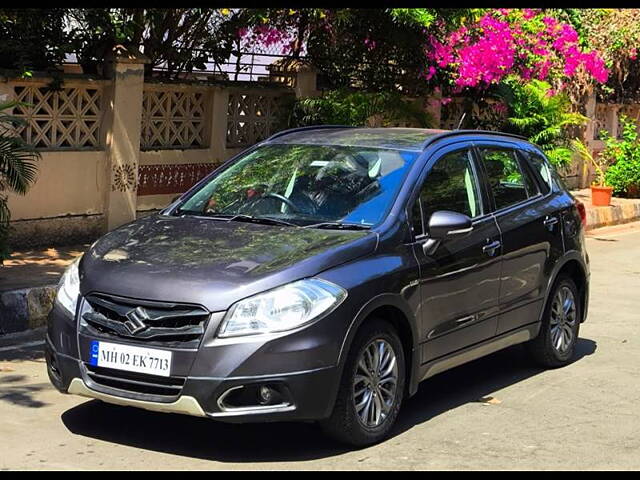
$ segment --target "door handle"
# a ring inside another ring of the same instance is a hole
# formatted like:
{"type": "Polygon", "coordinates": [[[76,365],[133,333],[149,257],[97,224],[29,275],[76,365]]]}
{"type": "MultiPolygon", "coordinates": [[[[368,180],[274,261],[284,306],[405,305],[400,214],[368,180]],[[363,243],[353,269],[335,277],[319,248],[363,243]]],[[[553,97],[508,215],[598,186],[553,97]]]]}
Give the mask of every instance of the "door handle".
{"type": "Polygon", "coordinates": [[[556,225],[559,221],[557,217],[553,216],[546,216],[544,221],[543,222],[544,226],[551,231],[553,230],[554,225],[556,225]]]}
{"type": "Polygon", "coordinates": [[[482,251],[490,256],[494,256],[497,249],[501,247],[501,242],[498,240],[496,240],[492,242],[484,246],[483,245],[482,251]]]}
{"type": "Polygon", "coordinates": [[[468,315],[470,316],[463,317],[459,319],[455,320],[456,324],[459,325],[465,324],[476,320],[477,315],[468,315]]]}

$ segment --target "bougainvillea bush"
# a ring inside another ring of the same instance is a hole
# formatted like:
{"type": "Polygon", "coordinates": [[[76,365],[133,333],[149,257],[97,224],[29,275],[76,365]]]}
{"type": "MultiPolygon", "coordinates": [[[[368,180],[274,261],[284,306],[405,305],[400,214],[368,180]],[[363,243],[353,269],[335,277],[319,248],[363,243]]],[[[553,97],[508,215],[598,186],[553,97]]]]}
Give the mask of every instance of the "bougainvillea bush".
{"type": "Polygon", "coordinates": [[[601,53],[609,72],[609,78],[606,84],[601,86],[598,90],[601,100],[616,103],[635,102],[640,98],[640,59],[638,55],[638,50],[640,43],[640,9],[627,8],[621,9],[602,8],[590,9],[566,9],[580,35],[581,41],[590,48],[597,50],[601,53]]]}
{"type": "MultiPolygon", "coordinates": [[[[460,93],[467,89],[485,89],[500,82],[508,76],[516,76],[524,81],[535,79],[550,82],[555,90],[562,90],[567,81],[583,69],[597,82],[603,83],[607,81],[608,73],[602,56],[596,51],[581,49],[579,36],[574,27],[538,10],[532,9],[498,9],[486,12],[480,18],[449,32],[430,34],[426,48],[427,66],[424,76],[428,80],[436,77],[449,87],[452,93],[460,93]]],[[[446,29],[446,24],[440,24],[441,29],[446,29]]]]}

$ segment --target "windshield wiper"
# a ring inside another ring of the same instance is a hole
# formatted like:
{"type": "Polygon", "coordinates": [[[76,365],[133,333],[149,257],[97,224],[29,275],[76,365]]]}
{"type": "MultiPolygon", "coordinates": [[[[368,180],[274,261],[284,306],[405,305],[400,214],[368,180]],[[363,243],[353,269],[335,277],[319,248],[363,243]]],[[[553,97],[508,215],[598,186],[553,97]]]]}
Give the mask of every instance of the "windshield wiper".
{"type": "Polygon", "coordinates": [[[269,217],[256,217],[245,214],[231,214],[216,212],[209,212],[205,213],[201,212],[185,210],[179,210],[176,212],[180,215],[190,215],[207,218],[215,220],[230,221],[241,221],[253,223],[276,225],[283,225],[296,227],[300,227],[299,225],[282,220],[269,217]]]}
{"type": "Polygon", "coordinates": [[[303,228],[318,228],[333,229],[356,230],[368,230],[371,228],[370,225],[358,224],[354,223],[334,222],[321,222],[323,223],[318,223],[304,226],[303,228]]]}
{"type": "Polygon", "coordinates": [[[179,208],[175,211],[175,215],[183,217],[186,216],[202,217],[214,220],[229,221],[229,218],[234,215],[221,214],[217,214],[204,213],[200,211],[190,210],[183,210],[179,208]]]}
{"type": "Polygon", "coordinates": [[[300,227],[299,225],[289,222],[283,220],[277,219],[270,217],[257,217],[249,215],[243,214],[227,214],[219,215],[215,214],[219,218],[223,218],[228,217],[228,221],[242,221],[252,223],[264,224],[279,225],[283,225],[295,227],[300,227]]]}

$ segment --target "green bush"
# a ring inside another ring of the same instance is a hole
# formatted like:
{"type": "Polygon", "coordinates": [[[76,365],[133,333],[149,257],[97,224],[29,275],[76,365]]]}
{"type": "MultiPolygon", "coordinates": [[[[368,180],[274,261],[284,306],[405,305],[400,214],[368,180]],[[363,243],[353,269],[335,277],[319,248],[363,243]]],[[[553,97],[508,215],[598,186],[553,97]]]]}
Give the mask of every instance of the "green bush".
{"type": "Polygon", "coordinates": [[[554,166],[561,168],[570,165],[574,151],[571,142],[570,128],[582,126],[587,123],[588,119],[579,113],[572,111],[571,103],[567,95],[563,93],[555,93],[547,82],[532,80],[526,83],[521,83],[515,79],[511,78],[505,81],[505,91],[502,96],[509,109],[509,114],[505,128],[507,132],[518,134],[526,137],[533,143],[539,146],[554,166]]]}
{"type": "Polygon", "coordinates": [[[424,111],[419,102],[405,99],[398,93],[378,93],[356,92],[345,90],[336,90],[325,93],[322,97],[298,99],[294,104],[289,122],[291,127],[295,127],[326,124],[358,126],[367,126],[374,117],[379,116],[380,126],[391,126],[399,124],[406,124],[417,127],[430,127],[434,124],[433,119],[428,113],[424,111]]]}
{"type": "Polygon", "coordinates": [[[605,184],[612,187],[614,195],[628,197],[640,197],[640,143],[638,140],[637,125],[626,116],[622,115],[619,120],[623,127],[622,138],[618,139],[614,138],[606,131],[601,131],[601,138],[605,143],[605,148],[600,155],[607,161],[609,165],[605,173],[605,184]]]}

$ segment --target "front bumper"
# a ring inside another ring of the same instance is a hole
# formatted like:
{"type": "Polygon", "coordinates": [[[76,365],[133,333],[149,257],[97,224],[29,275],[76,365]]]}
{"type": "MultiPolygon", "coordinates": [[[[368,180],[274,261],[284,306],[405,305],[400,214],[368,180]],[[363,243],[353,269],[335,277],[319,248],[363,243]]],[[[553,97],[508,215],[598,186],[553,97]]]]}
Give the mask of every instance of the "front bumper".
{"type": "MultiPolygon", "coordinates": [[[[316,420],[328,417],[333,407],[339,382],[339,370],[335,363],[339,354],[331,352],[340,345],[321,323],[292,334],[264,341],[243,340],[237,345],[227,342],[219,342],[206,335],[197,351],[174,351],[177,372],[182,383],[178,394],[172,396],[143,393],[104,383],[87,362],[87,345],[92,338],[77,332],[75,322],[56,304],[49,317],[45,354],[50,381],[59,391],[102,400],[109,403],[131,406],[157,411],[186,414],[217,419],[229,422],[255,422],[301,420],[316,420]],[[249,391],[263,385],[275,386],[282,394],[282,401],[275,404],[230,406],[221,401],[235,390],[244,389],[249,391]],[[285,365],[297,367],[286,372],[285,365]]],[[[117,341],[124,344],[132,342],[117,341]]]]}

